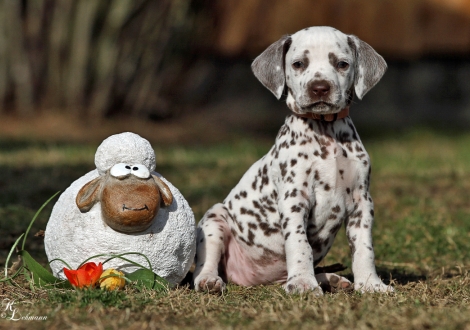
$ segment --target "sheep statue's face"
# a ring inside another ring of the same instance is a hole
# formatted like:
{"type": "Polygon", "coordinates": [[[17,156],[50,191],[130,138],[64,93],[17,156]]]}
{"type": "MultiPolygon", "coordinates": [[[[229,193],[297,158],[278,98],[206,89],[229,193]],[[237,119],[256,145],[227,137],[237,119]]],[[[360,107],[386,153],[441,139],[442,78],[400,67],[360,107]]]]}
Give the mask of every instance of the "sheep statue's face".
{"type": "Polygon", "coordinates": [[[173,200],[172,194],[168,186],[158,177],[151,174],[147,167],[141,164],[132,164],[120,163],[115,165],[107,171],[105,175],[97,178],[84,185],[77,194],[76,203],[79,209],[83,213],[88,212],[98,201],[101,202],[101,210],[103,218],[106,224],[116,231],[124,233],[134,233],[144,231],[150,227],[161,206],[167,206],[171,204],[173,200]]]}

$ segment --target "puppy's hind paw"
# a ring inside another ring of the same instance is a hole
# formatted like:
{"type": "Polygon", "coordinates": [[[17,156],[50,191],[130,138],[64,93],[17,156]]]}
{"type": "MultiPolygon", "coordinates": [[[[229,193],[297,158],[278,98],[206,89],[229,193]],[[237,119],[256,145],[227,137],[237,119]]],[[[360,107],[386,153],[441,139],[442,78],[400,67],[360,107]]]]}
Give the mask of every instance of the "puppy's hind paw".
{"type": "Polygon", "coordinates": [[[221,277],[215,275],[209,274],[205,275],[201,274],[195,279],[195,290],[198,291],[213,293],[221,293],[226,290],[226,285],[221,278],[221,277]]]}
{"type": "Polygon", "coordinates": [[[354,290],[354,286],[349,280],[344,277],[331,273],[323,273],[315,276],[320,284],[321,288],[326,292],[334,293],[339,292],[350,292],[354,290]]]}

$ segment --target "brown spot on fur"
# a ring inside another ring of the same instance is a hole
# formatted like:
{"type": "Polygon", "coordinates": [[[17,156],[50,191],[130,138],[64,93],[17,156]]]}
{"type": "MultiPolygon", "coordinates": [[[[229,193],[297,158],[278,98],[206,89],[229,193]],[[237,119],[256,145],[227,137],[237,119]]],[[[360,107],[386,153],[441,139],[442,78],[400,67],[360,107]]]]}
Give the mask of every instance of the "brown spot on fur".
{"type": "Polygon", "coordinates": [[[297,213],[301,211],[301,208],[299,206],[295,205],[294,204],[291,208],[292,213],[293,212],[297,212],[297,213]]]}
{"type": "Polygon", "coordinates": [[[280,166],[279,164],[281,171],[282,178],[283,176],[284,178],[287,173],[287,162],[283,162],[285,163],[280,163],[280,166]]]}
{"type": "Polygon", "coordinates": [[[336,68],[338,61],[339,61],[337,55],[332,52],[331,52],[328,54],[329,62],[334,68],[336,68]]]}
{"type": "Polygon", "coordinates": [[[268,225],[270,224],[264,223],[260,223],[259,228],[263,231],[264,235],[269,237],[272,234],[278,233],[280,230],[277,228],[273,228],[268,225]]]}
{"type": "Polygon", "coordinates": [[[296,67],[295,69],[302,73],[308,68],[309,64],[309,57],[308,59],[309,50],[305,50],[303,53],[303,58],[302,56],[301,62],[303,63],[302,67],[298,69],[296,67]]]}
{"type": "Polygon", "coordinates": [[[263,267],[263,266],[267,266],[279,261],[285,261],[286,258],[285,255],[277,253],[274,251],[267,248],[263,248],[263,253],[259,259],[254,260],[255,264],[256,264],[263,267]]]}

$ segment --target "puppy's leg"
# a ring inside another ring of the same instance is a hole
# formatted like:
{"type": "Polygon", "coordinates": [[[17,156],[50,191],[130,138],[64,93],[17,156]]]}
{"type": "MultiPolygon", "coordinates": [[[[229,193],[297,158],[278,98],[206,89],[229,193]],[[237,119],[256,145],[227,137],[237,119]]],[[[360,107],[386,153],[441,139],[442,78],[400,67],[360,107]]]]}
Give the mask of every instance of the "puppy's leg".
{"type": "Polygon", "coordinates": [[[358,191],[354,198],[357,200],[356,209],[349,218],[346,223],[346,232],[352,256],[352,269],[354,276],[354,289],[364,292],[382,292],[393,291],[393,288],[384,284],[377,274],[375,266],[375,258],[372,241],[372,228],[374,211],[373,210],[373,203],[368,191],[358,191]]]}
{"type": "Polygon", "coordinates": [[[220,262],[225,253],[225,242],[230,232],[226,219],[229,216],[226,209],[223,204],[219,203],[209,209],[199,223],[197,230],[197,241],[196,266],[193,277],[196,291],[208,291],[214,293],[225,291],[225,284],[218,272],[220,262]]]}
{"type": "MultiPolygon", "coordinates": [[[[290,197],[280,202],[279,206],[281,214],[281,221],[285,243],[285,251],[288,276],[285,286],[286,293],[301,293],[309,291],[313,291],[316,295],[322,295],[323,292],[315,276],[314,269],[313,251],[308,241],[306,233],[306,227],[309,205],[310,202],[305,198],[306,194],[296,194],[295,197],[290,197]]],[[[287,192],[283,191],[279,196],[285,196],[287,192]]]]}

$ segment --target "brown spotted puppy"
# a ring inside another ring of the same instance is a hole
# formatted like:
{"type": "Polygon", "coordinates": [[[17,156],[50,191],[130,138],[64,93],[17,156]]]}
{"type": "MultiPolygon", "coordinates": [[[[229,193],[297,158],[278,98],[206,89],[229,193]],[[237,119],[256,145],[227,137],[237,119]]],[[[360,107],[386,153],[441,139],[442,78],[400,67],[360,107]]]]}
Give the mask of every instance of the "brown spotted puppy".
{"type": "Polygon", "coordinates": [[[196,290],[224,291],[226,281],[247,286],[272,283],[284,283],[286,292],[302,292],[314,290],[321,295],[320,284],[338,288],[347,288],[352,284],[346,279],[333,274],[314,274],[314,268],[327,254],[340,227],[344,224],[352,255],[352,268],[356,290],[385,292],[393,289],[383,283],[376,273],[371,231],[374,213],[372,200],[369,192],[370,160],[347,112],[354,94],[361,98],[380,80],[386,69],[386,62],[369,45],[352,35],[348,35],[329,27],[311,27],[282,38],[270,46],[254,61],[252,68],[255,75],[278,99],[287,91],[287,105],[293,113],[287,117],[270,151],[250,168],[223,202],[212,207],[198,224],[196,267],[194,277],[196,290]]]}

